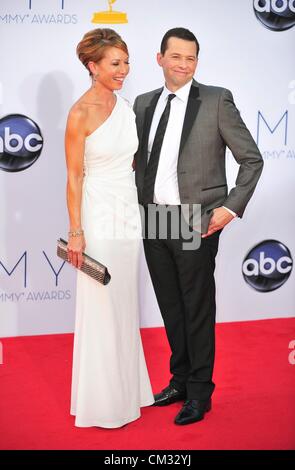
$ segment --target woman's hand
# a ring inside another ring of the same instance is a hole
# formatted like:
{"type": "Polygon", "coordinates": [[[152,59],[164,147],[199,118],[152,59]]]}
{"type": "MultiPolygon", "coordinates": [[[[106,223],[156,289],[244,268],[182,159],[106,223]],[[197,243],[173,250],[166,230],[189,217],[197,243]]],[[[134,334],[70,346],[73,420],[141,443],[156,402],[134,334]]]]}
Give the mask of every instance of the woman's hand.
{"type": "Polygon", "coordinates": [[[79,269],[80,269],[83,261],[82,251],[83,253],[85,250],[86,245],[84,235],[80,235],[78,236],[73,236],[69,237],[68,245],[67,250],[68,248],[68,261],[75,267],[79,269]]]}

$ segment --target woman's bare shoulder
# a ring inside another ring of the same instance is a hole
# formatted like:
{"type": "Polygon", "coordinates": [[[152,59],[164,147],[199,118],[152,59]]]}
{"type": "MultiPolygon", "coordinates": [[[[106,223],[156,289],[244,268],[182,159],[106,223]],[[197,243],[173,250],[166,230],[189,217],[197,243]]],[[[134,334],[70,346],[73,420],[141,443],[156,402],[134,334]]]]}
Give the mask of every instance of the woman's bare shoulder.
{"type": "Polygon", "coordinates": [[[84,135],[87,124],[88,116],[88,106],[84,104],[82,100],[80,98],[78,101],[73,104],[69,111],[67,121],[67,129],[69,132],[73,131],[73,132],[77,131],[80,133],[81,131],[84,135]]]}
{"type": "Polygon", "coordinates": [[[71,119],[76,120],[83,120],[87,117],[88,111],[88,106],[81,100],[79,100],[73,104],[69,111],[68,117],[71,119]]]}

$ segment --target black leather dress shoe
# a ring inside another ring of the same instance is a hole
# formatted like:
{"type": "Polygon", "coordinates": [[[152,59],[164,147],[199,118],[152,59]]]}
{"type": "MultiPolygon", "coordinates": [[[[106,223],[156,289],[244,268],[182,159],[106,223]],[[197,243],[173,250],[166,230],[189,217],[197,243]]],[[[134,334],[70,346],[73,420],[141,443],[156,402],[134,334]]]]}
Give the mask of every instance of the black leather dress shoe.
{"type": "Polygon", "coordinates": [[[164,389],[159,393],[154,395],[155,403],[154,401],[154,406],[165,406],[173,403],[179,401],[183,400],[187,397],[185,392],[181,392],[175,389],[173,386],[170,385],[164,389]]]}
{"type": "Polygon", "coordinates": [[[202,420],[204,417],[205,413],[211,410],[212,404],[211,398],[205,401],[192,399],[193,400],[186,400],[181,410],[176,417],[174,422],[179,425],[183,425],[193,423],[202,420]]]}

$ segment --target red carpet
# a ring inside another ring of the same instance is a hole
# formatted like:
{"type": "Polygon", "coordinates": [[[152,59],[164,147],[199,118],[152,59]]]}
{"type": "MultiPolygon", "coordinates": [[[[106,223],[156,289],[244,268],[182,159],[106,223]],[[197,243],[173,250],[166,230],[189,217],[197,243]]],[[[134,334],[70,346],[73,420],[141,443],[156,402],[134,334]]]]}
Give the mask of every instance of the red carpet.
{"type": "MultiPolygon", "coordinates": [[[[202,422],[182,427],[173,424],[173,420],[181,405],[176,404],[163,408],[150,407],[142,409],[142,418],[120,429],[106,430],[95,428],[74,428],[74,418],[69,415],[69,408],[73,335],[60,335],[8,338],[2,340],[3,354],[3,363],[0,367],[0,449],[102,449],[106,450],[139,449],[188,449],[295,449],[295,365],[291,365],[287,359],[290,353],[289,342],[295,339],[295,318],[217,324],[217,344],[214,380],[217,385],[213,398],[213,409],[202,422]]],[[[154,391],[158,391],[168,383],[169,373],[168,366],[169,350],[163,328],[143,329],[142,334],[146,356],[154,391]]]]}

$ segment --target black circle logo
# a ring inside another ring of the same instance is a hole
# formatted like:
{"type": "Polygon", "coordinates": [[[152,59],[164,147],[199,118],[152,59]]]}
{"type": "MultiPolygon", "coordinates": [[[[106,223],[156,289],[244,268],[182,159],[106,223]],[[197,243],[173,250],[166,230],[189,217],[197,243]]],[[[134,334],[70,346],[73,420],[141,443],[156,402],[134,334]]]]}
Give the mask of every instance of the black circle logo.
{"type": "Polygon", "coordinates": [[[11,114],[0,119],[0,169],[9,172],[17,172],[25,170],[35,163],[41,153],[43,146],[43,139],[40,128],[33,120],[26,116],[19,114],[11,114]]]}
{"type": "Polygon", "coordinates": [[[254,0],[253,5],[254,11],[257,18],[265,27],[273,31],[284,31],[289,29],[295,25],[295,0],[254,0]]]}
{"type": "Polygon", "coordinates": [[[245,281],[256,290],[262,292],[270,292],[282,286],[289,277],[292,270],[293,262],[290,251],[285,245],[278,241],[274,240],[266,240],[257,245],[249,251],[244,260],[242,270],[245,281]]]}

